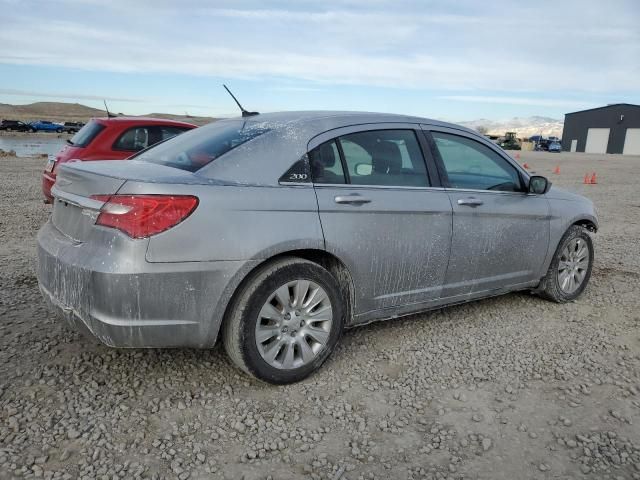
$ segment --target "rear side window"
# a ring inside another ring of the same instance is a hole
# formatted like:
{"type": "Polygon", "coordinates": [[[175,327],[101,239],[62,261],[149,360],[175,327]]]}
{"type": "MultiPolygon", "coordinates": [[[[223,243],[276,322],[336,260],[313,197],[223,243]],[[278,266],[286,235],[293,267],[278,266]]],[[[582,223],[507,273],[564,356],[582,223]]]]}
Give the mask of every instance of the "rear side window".
{"type": "Polygon", "coordinates": [[[152,134],[150,127],[135,127],[127,130],[117,139],[113,146],[113,150],[139,151],[160,140],[159,138],[154,142],[155,139],[151,138],[152,134]]]}
{"type": "Polygon", "coordinates": [[[308,155],[313,179],[314,183],[329,184],[345,184],[345,178],[338,148],[335,139],[322,144],[310,151],[308,155]]]}
{"type": "Polygon", "coordinates": [[[87,147],[106,126],[92,120],[83,127],[72,137],[70,141],[73,146],[82,147],[87,147]]]}
{"type": "Polygon", "coordinates": [[[162,141],[166,140],[182,133],[191,129],[187,128],[170,126],[160,126],[161,138],[162,141]]]}
{"type": "Polygon", "coordinates": [[[345,135],[318,147],[309,153],[312,172],[315,183],[345,183],[345,178],[348,183],[359,185],[427,187],[429,183],[425,161],[414,130],[378,130],[362,132],[345,135]],[[341,149],[344,165],[340,164],[338,155],[341,149]],[[338,162],[333,163],[334,155],[338,162]]]}
{"type": "Polygon", "coordinates": [[[136,159],[194,172],[207,165],[231,150],[269,131],[270,130],[259,124],[241,120],[237,121],[222,121],[192,130],[169,140],[139,155],[136,159]]]}
{"type": "Polygon", "coordinates": [[[124,132],[115,142],[113,148],[116,150],[139,151],[154,145],[159,142],[173,137],[183,132],[188,129],[178,127],[166,126],[159,126],[140,126],[131,128],[124,132]]]}

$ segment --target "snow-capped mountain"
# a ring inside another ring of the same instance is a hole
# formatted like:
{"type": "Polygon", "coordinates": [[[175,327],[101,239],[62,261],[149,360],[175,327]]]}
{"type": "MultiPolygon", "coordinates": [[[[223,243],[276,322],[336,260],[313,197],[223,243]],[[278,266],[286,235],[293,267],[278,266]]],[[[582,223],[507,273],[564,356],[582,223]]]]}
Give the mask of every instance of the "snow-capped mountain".
{"type": "Polygon", "coordinates": [[[562,137],[563,121],[547,117],[535,116],[529,117],[515,117],[511,119],[503,120],[494,120],[482,119],[467,121],[455,122],[459,124],[475,130],[486,128],[486,134],[502,136],[508,131],[515,131],[518,138],[529,137],[533,135],[553,136],[562,137]]]}

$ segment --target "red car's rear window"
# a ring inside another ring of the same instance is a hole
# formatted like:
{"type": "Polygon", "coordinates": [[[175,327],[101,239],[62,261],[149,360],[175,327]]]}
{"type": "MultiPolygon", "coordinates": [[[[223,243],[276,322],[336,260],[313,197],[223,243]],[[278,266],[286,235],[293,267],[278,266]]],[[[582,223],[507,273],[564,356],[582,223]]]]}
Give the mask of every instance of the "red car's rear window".
{"type": "Polygon", "coordinates": [[[74,135],[70,140],[70,144],[76,147],[87,147],[93,140],[105,127],[105,126],[93,120],[91,120],[74,135]]]}

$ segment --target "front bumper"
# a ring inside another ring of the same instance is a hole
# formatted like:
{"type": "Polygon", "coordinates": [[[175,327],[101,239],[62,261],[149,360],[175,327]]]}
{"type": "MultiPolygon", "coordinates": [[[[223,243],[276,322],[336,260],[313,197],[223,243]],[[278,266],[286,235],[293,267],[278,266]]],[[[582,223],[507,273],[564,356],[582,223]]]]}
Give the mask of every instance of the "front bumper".
{"type": "Polygon", "coordinates": [[[89,242],[77,242],[62,234],[49,220],[38,233],[38,280],[41,291],[47,303],[75,329],[90,333],[106,345],[116,347],[186,347],[207,348],[214,345],[226,306],[233,292],[243,277],[253,266],[255,262],[235,261],[167,263],[148,263],[140,253],[133,249],[119,253],[113,249],[96,247],[89,242]]]}

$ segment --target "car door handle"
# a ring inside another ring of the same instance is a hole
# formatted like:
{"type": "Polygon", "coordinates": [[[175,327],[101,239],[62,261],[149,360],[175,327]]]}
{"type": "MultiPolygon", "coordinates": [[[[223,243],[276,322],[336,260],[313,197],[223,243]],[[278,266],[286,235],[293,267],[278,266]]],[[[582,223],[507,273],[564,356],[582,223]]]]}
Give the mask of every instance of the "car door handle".
{"type": "Polygon", "coordinates": [[[479,206],[483,204],[483,201],[472,197],[468,197],[470,198],[466,198],[458,199],[457,201],[458,205],[469,206],[474,207],[479,206]]]}
{"type": "Polygon", "coordinates": [[[352,194],[350,195],[338,196],[334,197],[334,202],[340,204],[352,204],[359,205],[369,203],[372,201],[367,198],[363,197],[358,194],[352,194]]]}

